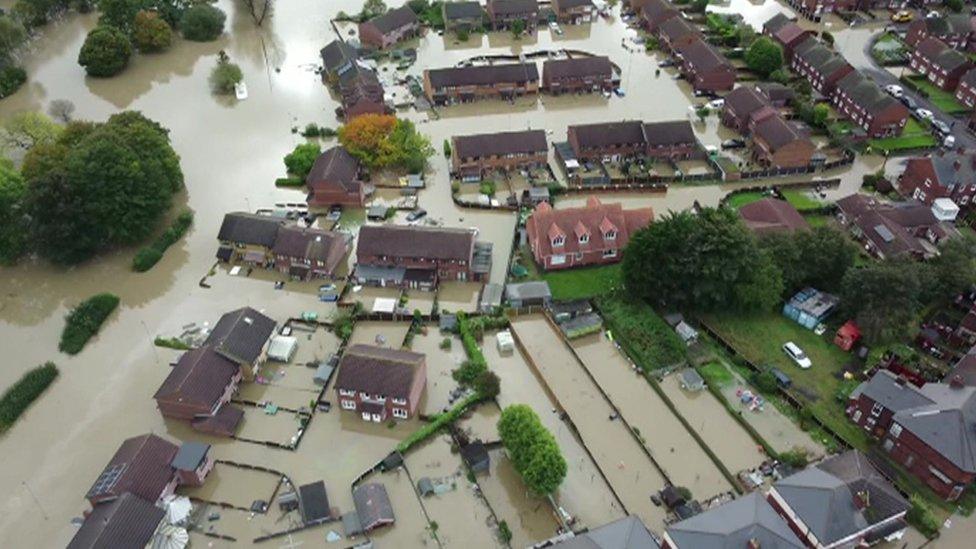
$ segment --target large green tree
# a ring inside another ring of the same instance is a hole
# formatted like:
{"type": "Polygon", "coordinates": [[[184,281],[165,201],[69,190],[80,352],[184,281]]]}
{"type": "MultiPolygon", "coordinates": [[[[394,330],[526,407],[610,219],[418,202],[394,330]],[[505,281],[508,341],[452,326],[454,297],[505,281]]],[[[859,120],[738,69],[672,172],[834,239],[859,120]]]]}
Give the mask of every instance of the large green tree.
{"type": "Polygon", "coordinates": [[[315,161],[321,153],[321,147],[315,143],[304,143],[298,145],[292,152],[285,156],[284,162],[289,175],[303,179],[308,175],[312,168],[315,161]]]}
{"type": "Polygon", "coordinates": [[[504,409],[498,424],[499,436],[515,468],[519,472],[530,491],[541,496],[548,495],[554,492],[565,477],[567,470],[567,464],[553,436],[543,425],[533,410],[525,405],[513,405],[504,409]]]}
{"type": "Polygon", "coordinates": [[[783,58],[782,49],[769,38],[764,36],[756,39],[749,47],[745,55],[745,61],[747,66],[752,70],[764,78],[769,76],[773,72],[781,68],[783,64],[783,58]]]}
{"type": "Polygon", "coordinates": [[[940,248],[940,254],[928,263],[930,295],[931,299],[948,299],[976,284],[976,239],[968,234],[954,238],[945,242],[940,248]]]}
{"type": "Polygon", "coordinates": [[[28,36],[25,28],[21,22],[7,15],[0,15],[0,61],[7,64],[16,50],[26,42],[28,36]]]}
{"type": "Polygon", "coordinates": [[[79,54],[78,63],[83,66],[89,75],[99,77],[109,77],[121,73],[127,65],[132,53],[131,43],[125,33],[117,28],[109,26],[98,26],[89,32],[79,54]]]}
{"type": "Polygon", "coordinates": [[[99,21],[99,25],[103,25],[115,27],[127,33],[131,32],[136,15],[143,7],[146,2],[143,0],[98,0],[98,8],[101,14],[99,21]]]}
{"type": "Polygon", "coordinates": [[[26,217],[22,207],[26,193],[26,186],[22,177],[16,170],[10,160],[2,159],[0,163],[0,219],[4,220],[0,224],[0,264],[10,264],[23,255],[27,248],[28,237],[26,229],[26,217]]]}
{"type": "Polygon", "coordinates": [[[222,10],[208,4],[195,4],[184,12],[180,21],[180,30],[185,39],[196,41],[214,41],[223,33],[226,16],[222,10]]]}
{"type": "Polygon", "coordinates": [[[133,25],[133,41],[135,45],[141,52],[148,53],[160,52],[169,48],[172,42],[172,30],[167,22],[156,12],[143,10],[136,13],[133,25]]]}
{"type": "Polygon", "coordinates": [[[855,319],[869,343],[877,343],[893,341],[906,335],[925,304],[924,294],[925,265],[907,260],[888,260],[848,270],[843,279],[840,294],[845,311],[855,319]]]}
{"type": "Polygon", "coordinates": [[[760,244],[778,266],[782,274],[785,293],[789,295],[804,287],[811,286],[824,291],[833,292],[838,290],[844,275],[854,264],[858,252],[856,246],[839,230],[825,226],[815,228],[811,230],[767,235],[760,238],[760,244]]]}

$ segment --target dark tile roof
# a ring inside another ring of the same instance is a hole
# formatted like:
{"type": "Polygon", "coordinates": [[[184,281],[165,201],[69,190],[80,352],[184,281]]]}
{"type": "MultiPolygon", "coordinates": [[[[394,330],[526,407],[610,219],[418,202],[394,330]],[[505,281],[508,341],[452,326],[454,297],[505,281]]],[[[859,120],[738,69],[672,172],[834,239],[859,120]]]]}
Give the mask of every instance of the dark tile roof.
{"type": "MultiPolygon", "coordinates": [[[[974,347],[959,360],[943,381],[947,383],[958,377],[965,385],[972,386],[976,386],[976,347],[974,347]]],[[[971,311],[969,314],[973,314],[971,311]]]]}
{"type": "Polygon", "coordinates": [[[650,146],[661,146],[676,145],[697,144],[697,139],[690,122],[678,120],[680,121],[671,121],[644,123],[643,126],[644,141],[650,146]]]}
{"type": "Polygon", "coordinates": [[[744,119],[754,112],[769,105],[767,98],[758,92],[754,86],[739,86],[730,92],[725,98],[725,108],[731,110],[737,118],[744,119]]]}
{"type": "Polygon", "coordinates": [[[155,394],[153,398],[209,409],[216,405],[233,379],[240,371],[239,365],[219,354],[210,346],[204,346],[197,349],[186,351],[179,359],[155,394]]]}
{"type": "Polygon", "coordinates": [[[847,219],[858,227],[864,237],[871,241],[886,257],[892,257],[907,253],[924,253],[924,249],[918,241],[901,222],[917,223],[925,219],[931,219],[934,226],[934,217],[929,209],[927,217],[924,211],[929,208],[915,206],[910,203],[897,205],[880,201],[862,194],[853,194],[837,201],[837,206],[847,219]],[[902,209],[900,213],[895,210],[902,209]]]}
{"type": "Polygon", "coordinates": [[[555,549],[657,549],[659,546],[650,532],[640,519],[633,515],[631,515],[591,529],[566,540],[558,542],[549,547],[555,549]]]}
{"type": "Polygon", "coordinates": [[[178,471],[195,471],[204,461],[211,448],[209,444],[193,441],[188,441],[182,443],[176,455],[170,465],[178,471]]]}
{"type": "Polygon", "coordinates": [[[215,415],[195,419],[191,422],[191,426],[196,430],[205,433],[223,436],[233,436],[242,420],[244,415],[244,411],[237,407],[229,404],[221,407],[215,415]]]}
{"type": "Polygon", "coordinates": [[[699,34],[697,29],[685,21],[683,17],[672,17],[658,26],[658,33],[662,38],[666,38],[668,41],[673,42],[686,36],[692,34],[699,34]]]}
{"type": "Polygon", "coordinates": [[[337,248],[345,249],[346,239],[342,234],[315,228],[300,227],[296,225],[282,227],[273,248],[274,255],[282,255],[295,258],[301,258],[313,261],[327,261],[337,248]]]}
{"type": "Polygon", "coordinates": [[[516,15],[526,13],[538,12],[538,0],[488,0],[488,4],[495,15],[516,15]]]}
{"type": "Polygon", "coordinates": [[[332,41],[320,51],[324,67],[327,72],[335,72],[347,63],[354,63],[358,56],[356,49],[345,42],[337,39],[332,41]]]}
{"type": "Polygon", "coordinates": [[[791,204],[784,200],[768,197],[742,206],[739,210],[739,214],[746,226],[757,233],[762,234],[773,232],[790,231],[810,228],[807,221],[791,204]]]}
{"type": "Polygon", "coordinates": [[[972,31],[974,27],[971,16],[967,14],[950,14],[946,16],[929,18],[922,19],[928,33],[940,36],[955,34],[966,34],[972,31]]]}
{"type": "Polygon", "coordinates": [[[366,483],[358,486],[352,491],[356,510],[362,529],[367,532],[376,527],[385,523],[391,523],[395,521],[395,515],[388,495],[384,485],[377,483],[366,483]]]}
{"type": "Polygon", "coordinates": [[[795,56],[803,60],[811,66],[821,75],[828,76],[840,69],[848,65],[847,61],[841,56],[830,49],[817,40],[807,40],[798,45],[795,50],[795,56]]]}
{"type": "Polygon", "coordinates": [[[645,143],[644,138],[643,123],[639,121],[621,121],[569,126],[568,132],[574,133],[580,147],[585,149],[598,148],[615,145],[640,145],[645,143]]]}
{"type": "Polygon", "coordinates": [[[448,1],[443,3],[444,16],[446,20],[479,18],[484,14],[483,9],[480,3],[476,1],[466,1],[462,2],[448,1]]]}
{"type": "Polygon", "coordinates": [[[553,4],[557,6],[559,10],[573,9],[574,8],[588,6],[592,6],[593,4],[592,0],[553,0],[553,4]]]}
{"type": "Polygon", "coordinates": [[[298,488],[300,505],[300,511],[305,525],[317,524],[331,518],[331,510],[325,485],[323,481],[319,481],[312,483],[303,485],[298,488]]]}
{"type": "Polygon", "coordinates": [[[271,248],[276,238],[279,227],[286,223],[284,219],[263,215],[253,214],[242,212],[232,212],[225,215],[218,234],[218,239],[222,241],[236,242],[267,247],[271,248]]]}
{"type": "Polygon", "coordinates": [[[885,92],[871,79],[857,71],[853,71],[837,81],[837,88],[847,94],[854,102],[865,108],[867,112],[875,115],[892,106],[897,106],[904,110],[907,116],[907,109],[897,100],[885,92]]]}
{"type": "Polygon", "coordinates": [[[206,340],[204,345],[213,345],[216,351],[222,355],[239,363],[252,363],[258,359],[265,344],[273,333],[277,323],[272,319],[249,307],[245,307],[223,314],[206,340]]]}
{"type": "Polygon", "coordinates": [[[390,32],[412,24],[420,24],[415,14],[407,5],[403,5],[402,7],[390,10],[385,13],[366,22],[376,27],[382,34],[386,34],[390,32]]]}
{"type": "Polygon", "coordinates": [[[422,258],[441,260],[457,260],[470,261],[474,246],[476,231],[469,229],[396,225],[365,225],[360,228],[357,255],[422,258]]]}
{"type": "Polygon", "coordinates": [[[763,496],[761,492],[753,492],[744,496],[672,525],[666,530],[667,534],[680,548],[711,549],[742,548],[748,547],[750,542],[764,549],[799,549],[805,546],[792,531],[787,524],[776,512],[763,496]]]}
{"type": "Polygon", "coordinates": [[[762,140],[769,145],[771,151],[774,152],[787,145],[796,141],[805,140],[806,136],[802,133],[792,124],[788,123],[782,116],[776,115],[766,117],[754,127],[754,136],[762,140]]]}
{"type": "Polygon", "coordinates": [[[695,73],[720,69],[724,69],[734,71],[734,69],[726,57],[720,53],[717,49],[703,40],[698,39],[679,49],[682,57],[685,61],[693,66],[695,73]]]}
{"type": "Polygon", "coordinates": [[[546,153],[548,146],[544,130],[525,130],[523,131],[500,132],[494,133],[459,136],[453,136],[454,147],[461,158],[472,158],[494,156],[502,156],[510,154],[533,154],[546,153]]]}
{"type": "Polygon", "coordinates": [[[661,20],[660,18],[680,17],[680,12],[677,11],[671,3],[666,0],[649,0],[641,9],[640,14],[645,21],[661,20]]]}
{"type": "Polygon", "coordinates": [[[792,87],[773,82],[765,82],[763,83],[758,83],[755,87],[757,91],[771,101],[790,101],[796,93],[792,87]]]}
{"type": "Polygon", "coordinates": [[[781,12],[772,17],[763,24],[763,28],[764,32],[774,33],[785,26],[794,23],[794,21],[783,13],[781,12]]]}
{"type": "Polygon", "coordinates": [[[382,395],[389,398],[407,398],[419,369],[425,360],[425,355],[408,351],[358,344],[348,348],[340,361],[338,374],[335,386],[338,389],[354,390],[372,395],[382,395]]]}
{"type": "Polygon", "coordinates": [[[968,85],[971,88],[976,89],[976,68],[972,68],[963,75],[960,80],[960,86],[964,83],[968,85]]]}
{"type": "Polygon", "coordinates": [[[357,179],[359,171],[359,162],[341,146],[335,146],[325,151],[317,157],[306,179],[306,183],[310,185],[320,181],[326,181],[340,185],[347,190],[358,184],[357,179]]]}
{"type": "Polygon", "coordinates": [[[613,66],[608,57],[604,56],[594,56],[592,57],[580,57],[556,60],[546,60],[543,64],[543,75],[545,79],[554,78],[562,78],[603,77],[610,78],[613,73],[613,66]]]}
{"type": "Polygon", "coordinates": [[[456,86],[471,86],[490,85],[500,83],[525,83],[539,80],[538,68],[534,62],[527,63],[514,63],[485,66],[457,67],[452,68],[434,69],[427,71],[429,79],[434,89],[438,88],[456,86]]]}
{"type": "Polygon", "coordinates": [[[121,445],[87,493],[86,498],[97,500],[118,497],[128,491],[146,501],[154,504],[174,477],[174,471],[170,464],[178,451],[178,446],[154,434],[146,434],[127,439],[121,445]]]}
{"type": "Polygon", "coordinates": [[[166,511],[130,493],[125,493],[115,500],[95,506],[67,546],[68,549],[94,549],[139,548],[148,546],[157,528],[165,515],[166,511]]]}
{"type": "Polygon", "coordinates": [[[473,470],[486,470],[490,462],[490,458],[487,448],[483,442],[479,440],[474,441],[463,447],[461,447],[459,453],[466,464],[473,470]]]}
{"type": "Polygon", "coordinates": [[[947,72],[951,72],[970,63],[968,58],[961,53],[951,48],[939,39],[933,37],[929,37],[916,45],[916,50],[923,56],[947,72]]]}

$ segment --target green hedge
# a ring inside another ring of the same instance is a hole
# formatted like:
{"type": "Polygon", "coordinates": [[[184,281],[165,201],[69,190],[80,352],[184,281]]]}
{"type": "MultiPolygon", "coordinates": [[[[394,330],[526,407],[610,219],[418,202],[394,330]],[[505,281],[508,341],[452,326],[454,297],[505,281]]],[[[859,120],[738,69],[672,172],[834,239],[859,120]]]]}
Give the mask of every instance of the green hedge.
{"type": "Polygon", "coordinates": [[[156,337],[153,342],[156,346],[178,350],[189,350],[193,348],[177,338],[170,338],[156,337]]]}
{"type": "Polygon", "coordinates": [[[8,430],[22,414],[44,391],[54,380],[58,375],[58,369],[52,362],[48,362],[43,365],[35,368],[26,373],[12,386],[5,391],[0,399],[0,433],[8,430]]]}
{"type": "Polygon", "coordinates": [[[435,416],[432,420],[400,442],[395,449],[399,452],[404,453],[413,446],[425,440],[436,433],[442,428],[452,423],[460,417],[466,410],[470,406],[476,403],[480,400],[480,395],[473,394],[456,404],[450,411],[435,416]]]}
{"type": "Polygon", "coordinates": [[[184,211],[176,219],[168,229],[163,233],[151,244],[140,249],[134,257],[132,267],[135,272],[145,272],[152,268],[162,257],[167,248],[179,240],[186,232],[192,224],[193,220],[193,216],[192,212],[184,211]]]}
{"type": "MultiPolygon", "coordinates": [[[[484,356],[476,340],[474,333],[476,326],[473,326],[473,321],[469,319],[462,311],[457,314],[458,329],[461,336],[463,346],[469,359],[452,372],[452,377],[459,383],[463,385],[469,385],[483,373],[488,371],[487,361],[484,356]]],[[[479,329],[484,329],[478,326],[479,329]]]]}
{"type": "Polygon", "coordinates": [[[304,179],[296,177],[283,177],[275,179],[275,186],[288,188],[301,187],[305,185],[304,179]]]}
{"type": "Polygon", "coordinates": [[[76,354],[82,350],[90,338],[96,334],[102,324],[118,305],[120,301],[119,297],[109,293],[102,293],[94,296],[83,302],[70,312],[66,318],[66,324],[61,336],[59,350],[71,355],[76,354]]]}
{"type": "Polygon", "coordinates": [[[23,68],[15,66],[8,66],[0,69],[0,99],[7,97],[15,92],[26,82],[27,78],[26,72],[23,68]]]}

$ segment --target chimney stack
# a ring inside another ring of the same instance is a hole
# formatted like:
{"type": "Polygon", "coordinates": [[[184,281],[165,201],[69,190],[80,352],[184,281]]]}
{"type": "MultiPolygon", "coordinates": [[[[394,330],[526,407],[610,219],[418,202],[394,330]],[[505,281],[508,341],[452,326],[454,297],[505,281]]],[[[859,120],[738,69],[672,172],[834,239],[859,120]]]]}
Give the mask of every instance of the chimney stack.
{"type": "Polygon", "coordinates": [[[957,374],[951,378],[949,383],[950,387],[956,389],[962,389],[965,385],[964,381],[961,375],[957,374]]]}

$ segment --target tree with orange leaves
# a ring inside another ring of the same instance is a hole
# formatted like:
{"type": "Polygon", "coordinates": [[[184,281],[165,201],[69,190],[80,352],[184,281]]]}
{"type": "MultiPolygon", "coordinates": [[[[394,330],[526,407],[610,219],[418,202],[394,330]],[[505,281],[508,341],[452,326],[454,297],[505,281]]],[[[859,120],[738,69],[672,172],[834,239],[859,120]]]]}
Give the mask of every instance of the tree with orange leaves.
{"type": "Polygon", "coordinates": [[[346,148],[348,152],[370,167],[380,168],[387,167],[400,167],[412,172],[421,172],[426,168],[427,158],[434,153],[429,138],[419,133],[411,121],[398,119],[392,115],[364,114],[355,118],[339,129],[338,135],[340,143],[346,148]]]}

